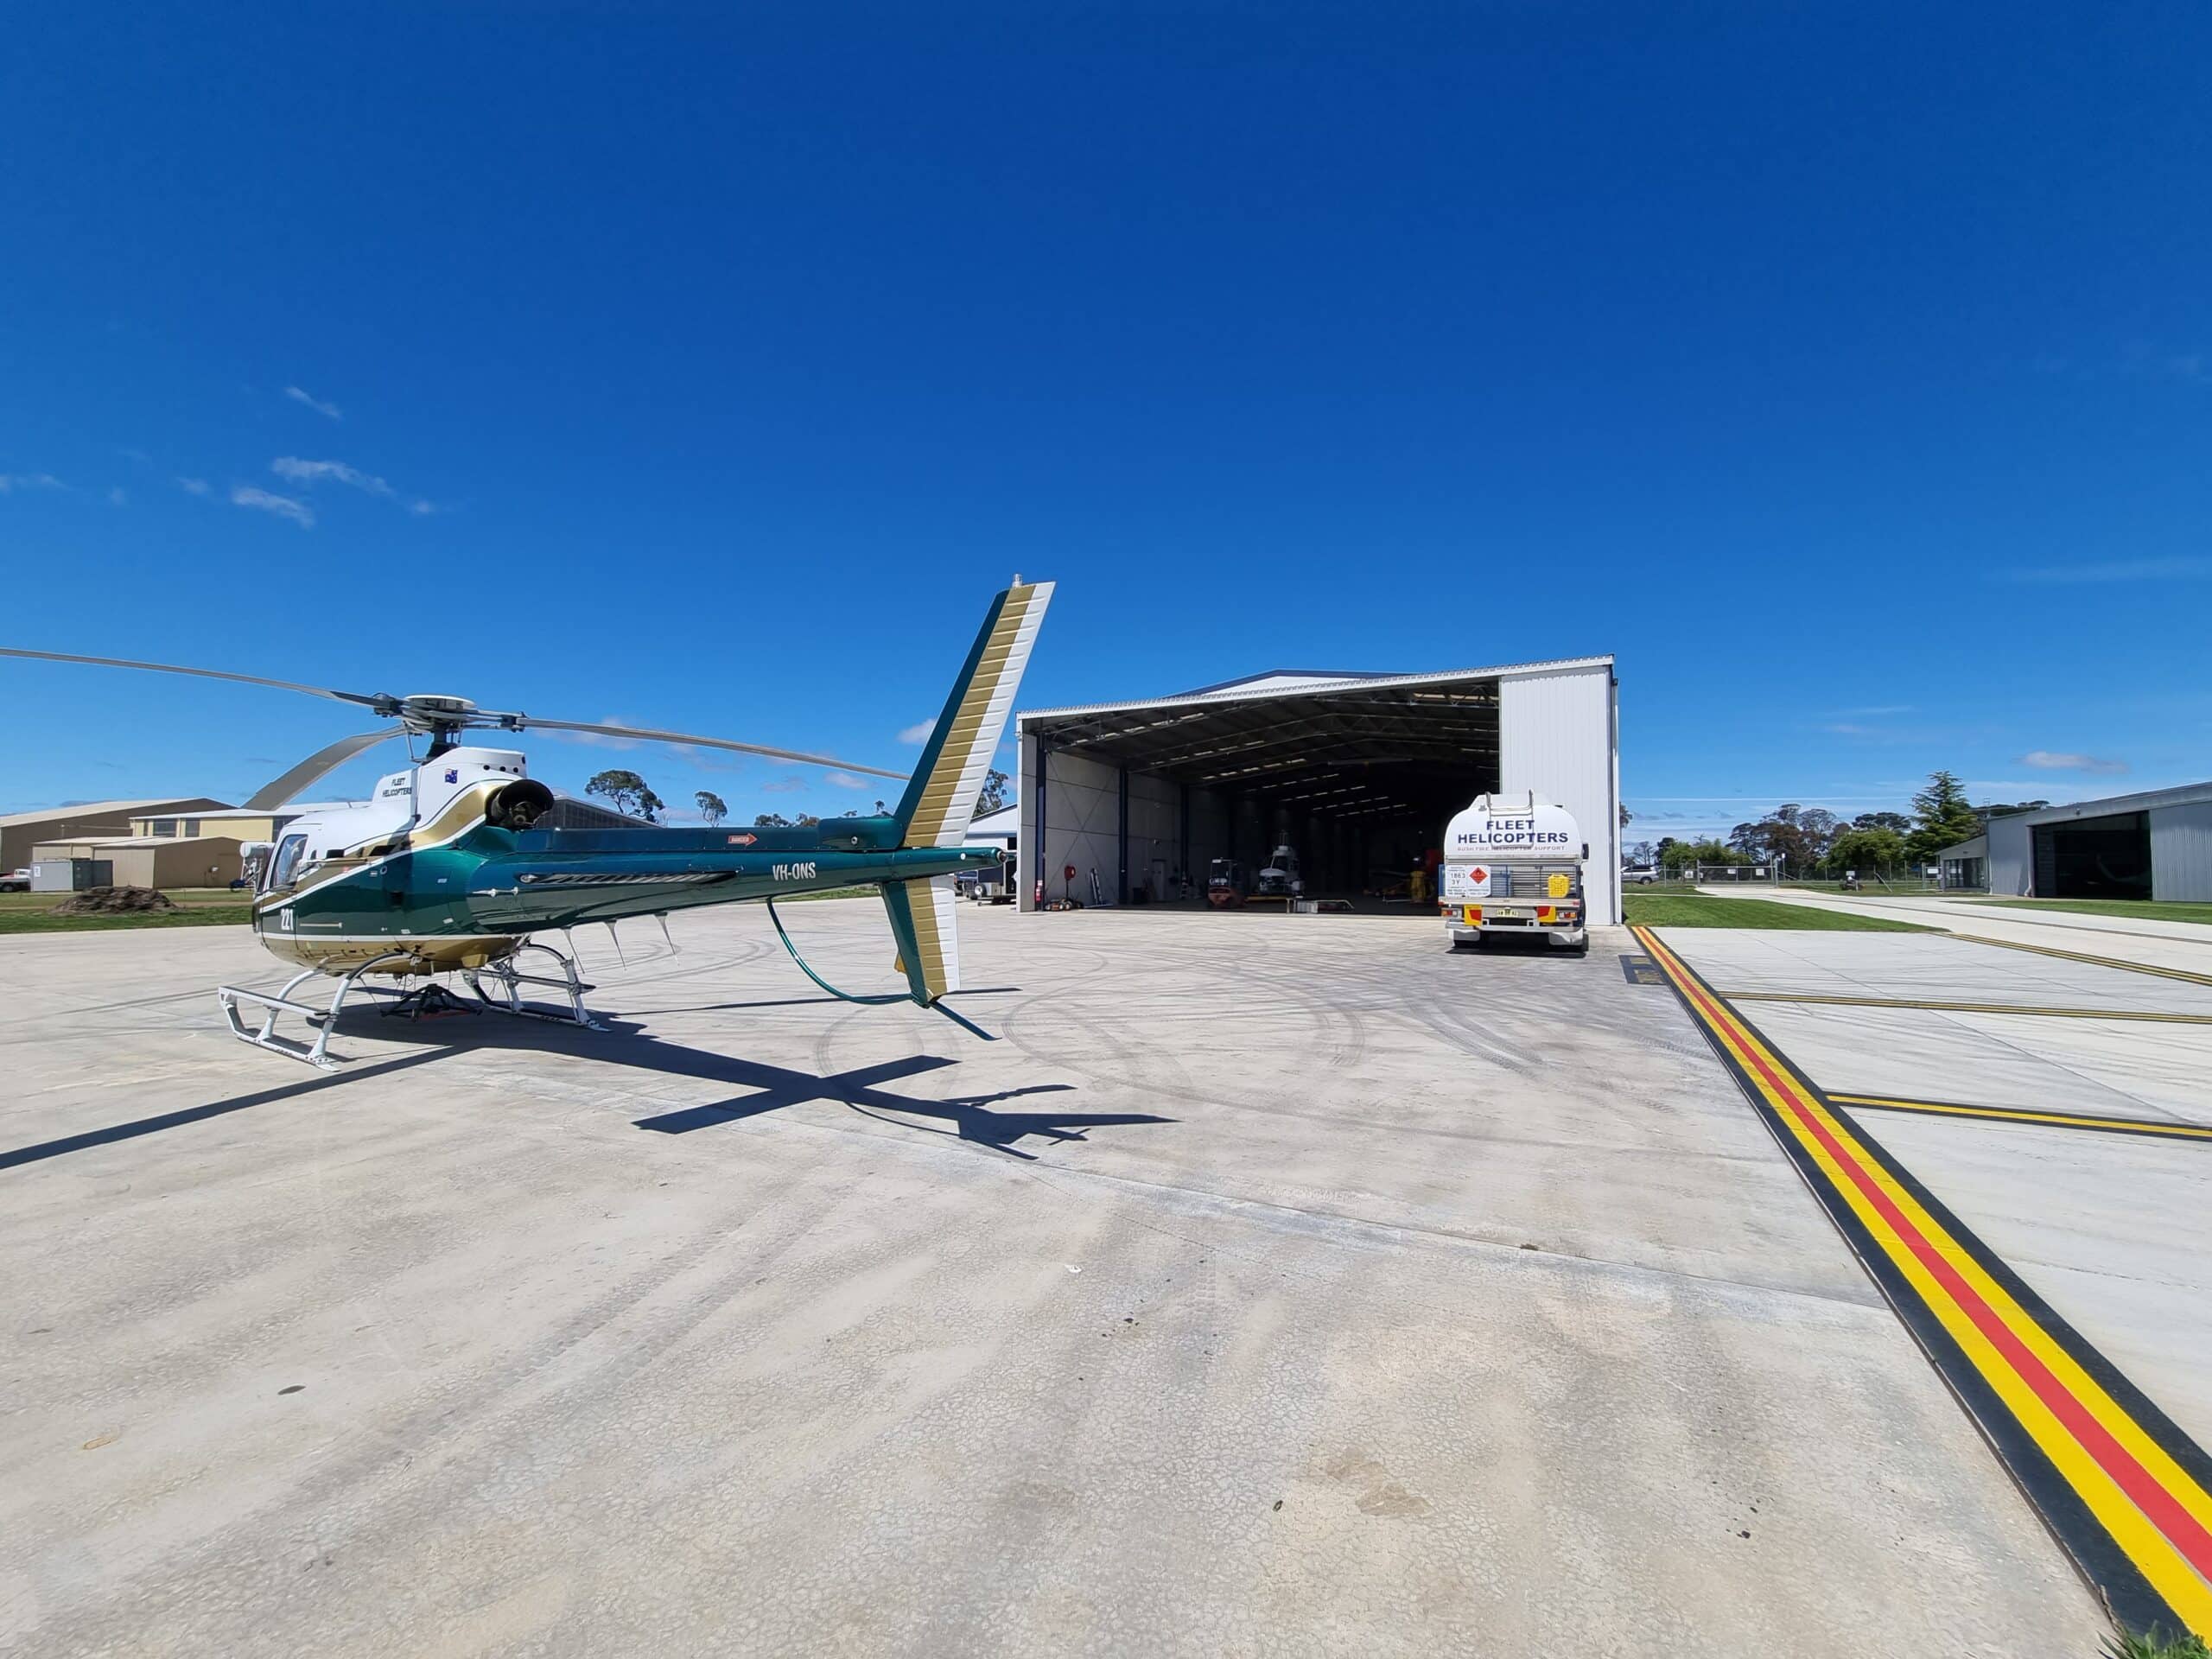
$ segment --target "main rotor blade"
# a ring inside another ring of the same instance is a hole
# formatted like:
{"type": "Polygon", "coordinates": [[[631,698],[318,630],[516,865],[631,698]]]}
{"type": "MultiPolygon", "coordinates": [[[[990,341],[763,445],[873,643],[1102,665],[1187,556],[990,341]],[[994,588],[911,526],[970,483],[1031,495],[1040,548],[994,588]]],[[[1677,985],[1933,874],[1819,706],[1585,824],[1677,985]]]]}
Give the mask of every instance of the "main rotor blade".
{"type": "Polygon", "coordinates": [[[400,734],[399,728],[390,728],[378,731],[349,736],[325,747],[259,790],[244,805],[251,810],[271,810],[283,806],[313,783],[368,748],[400,734]]]}
{"type": "Polygon", "coordinates": [[[678,745],[688,745],[739,752],[904,781],[906,775],[824,756],[721,739],[630,727],[568,721],[520,715],[513,717],[518,727],[575,731],[678,745]]]}
{"type": "Polygon", "coordinates": [[[396,700],[383,696],[358,694],[270,678],[200,668],[77,654],[0,647],[0,656],[159,671],[236,682],[293,690],[332,700],[343,701],[380,709],[396,700]]]}

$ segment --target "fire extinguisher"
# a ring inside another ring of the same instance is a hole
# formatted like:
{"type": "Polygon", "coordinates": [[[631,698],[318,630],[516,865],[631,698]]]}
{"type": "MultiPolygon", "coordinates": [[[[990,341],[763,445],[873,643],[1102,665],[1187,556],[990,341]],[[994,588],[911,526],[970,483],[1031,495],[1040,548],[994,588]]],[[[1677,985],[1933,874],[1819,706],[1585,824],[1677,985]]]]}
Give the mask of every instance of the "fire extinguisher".
{"type": "Polygon", "coordinates": [[[1041,874],[1037,880],[1034,885],[1033,903],[1034,906],[1041,908],[1045,901],[1045,882],[1041,874]]]}

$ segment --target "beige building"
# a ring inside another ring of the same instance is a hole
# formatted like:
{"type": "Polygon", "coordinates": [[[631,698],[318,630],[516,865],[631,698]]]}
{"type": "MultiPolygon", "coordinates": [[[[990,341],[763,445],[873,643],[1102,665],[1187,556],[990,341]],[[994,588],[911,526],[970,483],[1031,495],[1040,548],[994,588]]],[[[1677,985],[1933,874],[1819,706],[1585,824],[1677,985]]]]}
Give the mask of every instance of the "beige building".
{"type": "Polygon", "coordinates": [[[31,865],[34,891],[66,892],[78,887],[221,887],[238,879],[243,872],[243,843],[233,836],[133,836],[42,842],[35,847],[31,865]]]}
{"type": "Polygon", "coordinates": [[[0,816],[0,874],[29,866],[33,861],[34,848],[41,843],[75,839],[124,837],[132,834],[135,822],[156,814],[186,815],[205,810],[228,811],[225,804],[207,797],[176,799],[142,799],[91,802],[41,810],[0,816]]]}
{"type": "Polygon", "coordinates": [[[245,843],[275,841],[279,829],[298,817],[321,810],[316,804],[298,804],[270,810],[240,807],[200,810],[167,810],[156,813],[132,815],[128,833],[134,837],[173,838],[212,836],[231,837],[245,843]]]}

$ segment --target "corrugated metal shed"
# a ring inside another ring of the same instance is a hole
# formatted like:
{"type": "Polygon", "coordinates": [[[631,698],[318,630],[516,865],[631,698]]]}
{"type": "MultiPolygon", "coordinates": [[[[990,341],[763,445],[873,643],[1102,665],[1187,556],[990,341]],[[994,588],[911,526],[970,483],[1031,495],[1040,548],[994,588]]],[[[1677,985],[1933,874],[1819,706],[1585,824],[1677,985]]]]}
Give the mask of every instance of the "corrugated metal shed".
{"type": "Polygon", "coordinates": [[[2212,901],[2212,786],[2201,798],[2149,809],[2154,898],[2177,901],[2212,901]]]}
{"type": "Polygon", "coordinates": [[[1572,811],[1592,847],[1586,874],[1592,920],[1606,925],[1619,917],[1618,735],[1613,658],[1608,655],[1408,674],[1274,670],[1171,696],[1024,711],[1017,715],[1026,834],[1020,839],[1022,903],[1031,905],[1040,869],[1049,893],[1090,900],[1092,872],[1107,902],[1178,896],[1217,856],[1258,865],[1281,840],[1298,849],[1310,891],[1357,894],[1405,887],[1452,815],[1483,791],[1532,790],[1572,811]]]}

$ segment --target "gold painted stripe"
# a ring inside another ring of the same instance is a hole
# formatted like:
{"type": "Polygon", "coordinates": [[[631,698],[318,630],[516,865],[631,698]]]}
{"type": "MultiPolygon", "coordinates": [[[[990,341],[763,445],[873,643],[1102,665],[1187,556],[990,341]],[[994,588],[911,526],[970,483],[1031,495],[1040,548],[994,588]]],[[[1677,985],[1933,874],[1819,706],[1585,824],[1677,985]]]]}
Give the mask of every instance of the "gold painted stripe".
{"type": "Polygon", "coordinates": [[[1826,1097],[1836,1103],[1948,1116],[1996,1120],[2167,1138],[2212,1140],[2212,1128],[2165,1121],[2107,1117],[2075,1113],[1987,1106],[1907,1098],[1842,1093],[1829,1090],[1826,1097]]]}
{"type": "Polygon", "coordinates": [[[1756,1001],[1893,1009],[1922,1010],[2094,1020],[2107,1020],[2212,1025],[2212,1014],[2135,1010],[1998,1004],[1963,1001],[1878,998],[1834,995],[1750,991],[1718,992],[1732,1001],[1756,1001]]]}
{"type": "Polygon", "coordinates": [[[2033,953],[2072,961],[2212,987],[2212,975],[2075,951],[2050,946],[1955,932],[1950,936],[1961,941],[2033,953]]]}

